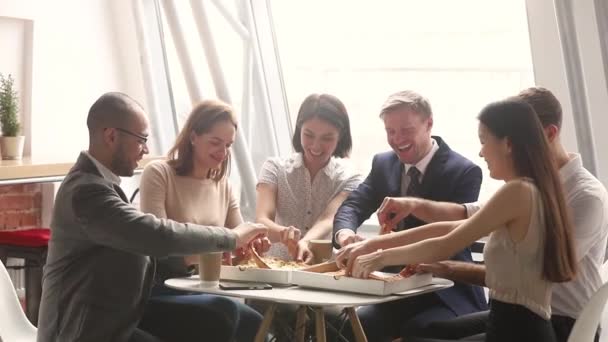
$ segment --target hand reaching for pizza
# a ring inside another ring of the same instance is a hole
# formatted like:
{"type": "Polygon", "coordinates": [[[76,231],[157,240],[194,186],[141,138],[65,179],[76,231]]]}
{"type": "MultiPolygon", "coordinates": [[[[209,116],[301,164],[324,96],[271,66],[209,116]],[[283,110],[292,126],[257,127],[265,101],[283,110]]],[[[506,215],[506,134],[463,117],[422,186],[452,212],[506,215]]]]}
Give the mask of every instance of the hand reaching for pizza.
{"type": "Polygon", "coordinates": [[[297,244],[301,237],[301,232],[298,228],[293,226],[290,226],[283,229],[280,234],[280,240],[288,249],[289,253],[293,256],[295,256],[297,252],[297,244]]]}
{"type": "Polygon", "coordinates": [[[370,240],[364,240],[358,242],[352,243],[346,246],[341,248],[338,252],[336,256],[336,263],[338,267],[346,269],[346,274],[351,275],[353,267],[355,261],[359,256],[371,253],[374,249],[370,240]]]}
{"type": "Polygon", "coordinates": [[[377,212],[378,220],[381,226],[380,234],[386,234],[391,232],[398,223],[413,212],[418,202],[416,198],[410,197],[386,197],[383,201],[377,212]]]}
{"type": "Polygon", "coordinates": [[[270,249],[271,243],[267,236],[253,240],[250,244],[251,248],[254,248],[260,255],[266,253],[270,249]]]}
{"type": "Polygon", "coordinates": [[[291,255],[295,260],[299,262],[303,262],[306,264],[311,264],[313,260],[313,254],[311,250],[309,249],[308,245],[308,241],[302,240],[301,240],[297,242],[296,247],[295,253],[291,255]]]}
{"type": "Polygon", "coordinates": [[[383,251],[379,249],[378,251],[363,255],[358,256],[354,261],[352,269],[351,276],[357,278],[368,278],[372,272],[377,271],[381,269],[387,265],[384,264],[383,251]]]}

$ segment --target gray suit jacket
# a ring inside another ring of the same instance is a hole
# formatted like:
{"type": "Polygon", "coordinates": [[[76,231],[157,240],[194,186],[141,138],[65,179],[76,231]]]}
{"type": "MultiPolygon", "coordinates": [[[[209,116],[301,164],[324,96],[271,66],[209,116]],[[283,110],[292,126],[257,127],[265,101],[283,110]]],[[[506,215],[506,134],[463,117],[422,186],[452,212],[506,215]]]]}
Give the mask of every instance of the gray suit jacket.
{"type": "Polygon", "coordinates": [[[128,341],[139,321],[150,290],[154,272],[149,256],[185,255],[208,251],[222,251],[235,249],[235,234],[224,228],[184,224],[142,213],[129,204],[125,195],[119,186],[103,178],[96,166],[85,154],[81,154],[60,187],[55,201],[47,261],[44,271],[42,300],[39,317],[38,342],[89,341],[128,341]]]}

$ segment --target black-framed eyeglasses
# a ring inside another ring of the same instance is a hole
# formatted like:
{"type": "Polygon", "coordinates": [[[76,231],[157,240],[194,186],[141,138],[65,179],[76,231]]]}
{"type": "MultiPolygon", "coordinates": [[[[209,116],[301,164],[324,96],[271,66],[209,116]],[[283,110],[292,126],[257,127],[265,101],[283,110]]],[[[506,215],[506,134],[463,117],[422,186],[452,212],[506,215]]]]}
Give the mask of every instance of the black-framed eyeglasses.
{"type": "Polygon", "coordinates": [[[114,128],[119,131],[132,136],[138,138],[140,143],[144,145],[147,143],[148,137],[138,134],[122,128],[116,127],[114,128]]]}

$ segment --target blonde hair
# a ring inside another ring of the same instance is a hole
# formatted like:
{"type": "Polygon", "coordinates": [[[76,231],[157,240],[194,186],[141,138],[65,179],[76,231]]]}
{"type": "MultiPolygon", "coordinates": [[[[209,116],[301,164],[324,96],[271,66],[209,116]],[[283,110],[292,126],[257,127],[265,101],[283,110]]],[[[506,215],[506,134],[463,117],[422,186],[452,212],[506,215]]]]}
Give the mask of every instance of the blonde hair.
{"type": "MultiPolygon", "coordinates": [[[[175,143],[168,153],[168,164],[173,167],[178,175],[188,175],[193,169],[193,162],[194,154],[191,141],[190,139],[193,133],[199,136],[210,131],[214,124],[223,121],[230,121],[237,130],[237,120],[231,106],[219,100],[204,100],[194,107],[182,129],[178,135],[175,143]]],[[[207,176],[216,181],[221,180],[225,175],[229,173],[230,161],[230,151],[226,157],[219,169],[211,169],[207,176]]]]}
{"type": "Polygon", "coordinates": [[[432,117],[432,110],[429,101],[421,95],[411,90],[405,90],[390,95],[382,106],[382,108],[379,117],[382,118],[388,113],[397,110],[406,109],[419,114],[424,118],[432,117]]]}

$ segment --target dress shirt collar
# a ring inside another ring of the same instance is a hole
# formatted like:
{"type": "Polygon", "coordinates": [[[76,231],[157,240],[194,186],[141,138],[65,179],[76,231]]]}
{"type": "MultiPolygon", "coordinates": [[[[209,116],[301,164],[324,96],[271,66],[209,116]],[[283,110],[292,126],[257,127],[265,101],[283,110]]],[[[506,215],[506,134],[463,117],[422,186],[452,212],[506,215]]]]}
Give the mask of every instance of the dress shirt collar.
{"type": "Polygon", "coordinates": [[[580,154],[574,153],[569,153],[569,161],[563,166],[559,170],[560,175],[563,181],[567,180],[570,177],[583,167],[582,162],[582,158],[581,160],[580,154]]]}
{"type": "MultiPolygon", "coordinates": [[[[334,169],[335,165],[335,158],[336,157],[332,156],[326,165],[321,169],[326,175],[331,177],[333,169],[334,169]]],[[[294,158],[293,167],[296,168],[305,168],[304,160],[304,156],[302,152],[300,152],[295,154],[294,158]]]]}
{"type": "Polygon", "coordinates": [[[101,174],[103,178],[109,181],[118,185],[120,185],[121,181],[121,178],[115,174],[109,169],[106,167],[89,153],[88,151],[83,151],[83,152],[93,163],[101,174]]]}
{"type": "Polygon", "coordinates": [[[434,155],[438,150],[439,146],[435,139],[431,138],[431,141],[432,145],[430,151],[417,163],[413,165],[411,164],[405,164],[404,162],[404,173],[407,174],[408,170],[413,166],[415,166],[418,170],[420,172],[420,176],[419,180],[421,180],[424,175],[427,168],[434,155]]]}

